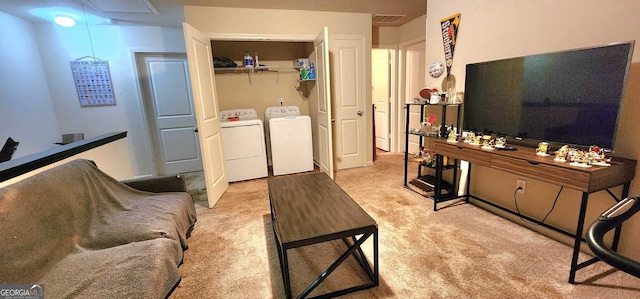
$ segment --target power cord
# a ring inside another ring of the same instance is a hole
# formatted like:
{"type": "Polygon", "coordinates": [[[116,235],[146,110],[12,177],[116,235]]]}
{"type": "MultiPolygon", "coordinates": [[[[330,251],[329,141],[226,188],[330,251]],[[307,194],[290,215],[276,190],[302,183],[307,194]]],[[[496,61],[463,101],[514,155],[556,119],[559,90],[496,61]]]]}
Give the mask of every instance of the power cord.
{"type": "Polygon", "coordinates": [[[564,187],[565,186],[561,186],[560,190],[559,190],[557,195],[556,196],[552,206],[548,213],[545,216],[541,222],[544,223],[547,218],[554,209],[557,202],[560,194],[564,187]]]}
{"type": "MultiPolygon", "coordinates": [[[[532,222],[527,220],[523,218],[518,205],[517,198],[517,192],[523,188],[518,186],[514,192],[514,202],[517,213],[520,218],[523,222],[527,222],[540,225],[539,223],[532,222]]],[[[565,186],[561,186],[554,200],[553,204],[551,208],[547,213],[541,222],[543,225],[550,213],[554,210],[559,197],[564,187],[565,186]]]]}
{"type": "Polygon", "coordinates": [[[518,205],[517,198],[517,192],[523,188],[521,187],[517,187],[517,188],[514,192],[513,198],[514,196],[514,202],[517,213],[517,214],[523,222],[527,222],[534,223],[527,220],[523,218],[518,205]]]}

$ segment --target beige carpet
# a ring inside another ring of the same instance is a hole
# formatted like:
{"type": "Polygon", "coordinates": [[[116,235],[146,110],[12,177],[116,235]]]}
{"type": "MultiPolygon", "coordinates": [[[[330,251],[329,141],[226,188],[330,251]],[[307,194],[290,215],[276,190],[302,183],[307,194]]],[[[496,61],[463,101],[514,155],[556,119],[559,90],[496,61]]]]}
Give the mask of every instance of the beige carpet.
{"type": "MultiPolygon", "coordinates": [[[[402,187],[403,156],[396,154],[381,154],[373,167],[345,170],[337,173],[336,182],[377,221],[379,232],[380,286],[347,295],[341,298],[640,298],[640,279],[616,270],[601,262],[578,271],[575,285],[567,283],[572,249],[567,246],[475,206],[455,202],[437,212],[432,211],[432,201],[402,187]]],[[[190,239],[181,270],[182,281],[170,298],[284,298],[284,290],[270,222],[267,179],[230,183],[228,190],[212,210],[198,205],[198,221],[190,239]]],[[[294,295],[298,294],[344,250],[344,245],[338,241],[290,251],[291,275],[294,295]]],[[[363,275],[351,258],[334,273],[312,294],[317,295],[332,289],[361,281],[363,275]]],[[[371,255],[371,241],[363,244],[366,254],[371,255]]],[[[581,261],[589,257],[583,254],[581,261]]]]}

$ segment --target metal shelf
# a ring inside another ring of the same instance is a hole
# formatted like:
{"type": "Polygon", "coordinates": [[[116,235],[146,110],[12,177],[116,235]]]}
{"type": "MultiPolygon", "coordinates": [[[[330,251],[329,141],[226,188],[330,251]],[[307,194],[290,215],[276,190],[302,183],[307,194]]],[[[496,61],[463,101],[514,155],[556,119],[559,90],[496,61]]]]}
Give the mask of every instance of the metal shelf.
{"type": "MultiPolygon", "coordinates": [[[[440,103],[436,104],[422,103],[406,103],[405,134],[405,154],[404,177],[404,187],[410,189],[408,183],[424,192],[423,196],[431,197],[434,201],[434,211],[437,211],[437,204],[455,198],[455,190],[458,183],[457,177],[459,170],[457,166],[457,161],[452,165],[444,165],[442,155],[436,155],[436,161],[435,166],[430,166],[418,164],[418,172],[417,177],[408,182],[408,166],[410,159],[408,150],[409,144],[409,135],[415,135],[419,136],[419,143],[422,147],[424,138],[445,139],[439,136],[446,136],[446,118],[447,108],[452,106],[457,108],[457,115],[456,126],[460,125],[460,119],[461,115],[460,111],[461,103],[440,103]],[[420,122],[424,121],[424,108],[427,106],[441,106],[442,124],[440,131],[426,134],[410,132],[409,126],[410,112],[412,106],[418,106],[420,109],[420,122]],[[453,179],[451,183],[447,182],[443,179],[443,170],[453,170],[453,179]],[[422,168],[433,170],[434,175],[423,175],[422,168]]],[[[422,194],[414,189],[412,190],[422,194]]]]}

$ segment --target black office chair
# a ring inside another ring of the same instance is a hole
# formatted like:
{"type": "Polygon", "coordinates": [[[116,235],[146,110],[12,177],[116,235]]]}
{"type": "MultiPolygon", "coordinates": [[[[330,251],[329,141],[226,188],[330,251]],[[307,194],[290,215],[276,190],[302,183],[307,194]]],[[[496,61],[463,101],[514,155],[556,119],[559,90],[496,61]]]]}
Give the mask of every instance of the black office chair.
{"type": "Polygon", "coordinates": [[[634,276],[640,278],[640,263],[621,255],[615,251],[606,246],[604,240],[604,235],[611,230],[617,227],[640,210],[640,196],[631,196],[619,202],[601,215],[589,228],[587,233],[586,240],[588,245],[595,255],[601,260],[618,269],[634,276]]]}

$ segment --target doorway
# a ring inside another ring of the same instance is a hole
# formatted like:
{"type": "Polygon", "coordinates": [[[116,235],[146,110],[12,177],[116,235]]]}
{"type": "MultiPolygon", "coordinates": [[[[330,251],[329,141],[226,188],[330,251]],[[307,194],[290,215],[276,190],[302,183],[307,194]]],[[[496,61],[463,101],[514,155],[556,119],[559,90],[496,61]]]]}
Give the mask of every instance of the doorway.
{"type": "Polygon", "coordinates": [[[197,132],[195,112],[193,105],[186,54],[178,53],[136,53],[136,61],[144,110],[146,116],[156,175],[165,175],[199,171],[203,169],[197,132]]]}
{"type": "Polygon", "coordinates": [[[388,49],[381,48],[377,49],[372,49],[372,97],[374,113],[375,143],[376,148],[386,152],[391,151],[391,132],[390,128],[391,120],[391,104],[393,101],[393,92],[394,86],[392,78],[394,77],[393,70],[395,67],[394,59],[395,49],[388,49]]]}

